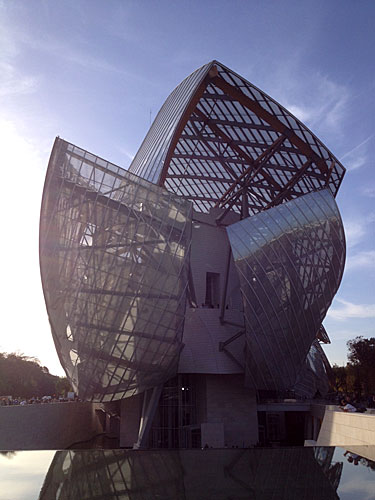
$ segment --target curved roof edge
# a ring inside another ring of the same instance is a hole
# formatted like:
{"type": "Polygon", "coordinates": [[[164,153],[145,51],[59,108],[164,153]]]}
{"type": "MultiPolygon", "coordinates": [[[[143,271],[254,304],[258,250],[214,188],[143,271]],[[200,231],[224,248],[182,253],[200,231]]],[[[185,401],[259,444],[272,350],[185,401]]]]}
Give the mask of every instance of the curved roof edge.
{"type": "Polygon", "coordinates": [[[329,187],[335,197],[346,169],[324,144],[299,120],[273,99],[236,73],[214,59],[195,71],[177,86],[164,103],[130,166],[129,170],[181,196],[192,200],[199,211],[207,211],[214,206],[231,207],[236,211],[241,211],[241,196],[246,189],[251,214],[320,188],[329,187]]]}

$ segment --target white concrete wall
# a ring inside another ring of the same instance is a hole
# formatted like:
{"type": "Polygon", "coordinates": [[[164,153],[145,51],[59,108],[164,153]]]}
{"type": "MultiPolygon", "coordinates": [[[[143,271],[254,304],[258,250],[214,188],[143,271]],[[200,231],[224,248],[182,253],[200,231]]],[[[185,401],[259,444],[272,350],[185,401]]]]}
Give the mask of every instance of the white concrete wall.
{"type": "Polygon", "coordinates": [[[103,431],[95,412],[96,404],[81,402],[73,402],[69,403],[60,403],[38,404],[19,406],[0,406],[0,450],[28,450],[51,449],[64,449],[76,442],[88,440],[103,431]]]}
{"type": "Polygon", "coordinates": [[[349,413],[338,410],[334,410],[326,409],[322,424],[316,444],[318,446],[340,446],[347,447],[353,445],[375,445],[375,415],[358,413],[349,413]]]}
{"type": "MultiPolygon", "coordinates": [[[[191,256],[190,259],[194,284],[198,306],[201,307],[205,300],[206,288],[206,272],[220,273],[220,298],[221,298],[225,280],[225,273],[227,264],[228,252],[230,247],[228,238],[224,227],[216,226],[215,217],[219,214],[214,212],[211,214],[195,214],[193,218],[200,219],[193,223],[192,236],[191,256]]],[[[231,309],[243,309],[238,276],[235,270],[233,258],[232,259],[228,287],[227,302],[231,309]]]]}
{"type": "MultiPolygon", "coordinates": [[[[242,373],[243,371],[245,336],[240,337],[225,347],[241,364],[236,363],[225,353],[219,351],[219,342],[224,342],[237,333],[242,327],[220,323],[221,307],[221,300],[224,295],[226,271],[230,246],[224,227],[218,227],[215,222],[215,217],[218,213],[211,214],[195,214],[195,221],[193,225],[191,256],[191,267],[198,308],[187,307],[186,311],[183,338],[184,347],[180,356],[178,373],[220,373],[227,374],[242,373]],[[203,307],[205,301],[207,272],[219,273],[220,277],[220,286],[218,303],[220,307],[210,308],[203,307]]],[[[240,290],[240,284],[232,257],[226,297],[225,320],[241,325],[244,324],[242,300],[240,290]]]]}
{"type": "MultiPolygon", "coordinates": [[[[184,346],[180,356],[178,373],[207,373],[226,374],[243,373],[243,369],[240,365],[244,366],[245,361],[244,356],[244,350],[245,334],[229,344],[226,347],[239,363],[235,363],[225,352],[219,350],[219,342],[224,342],[230,338],[238,332],[241,328],[228,325],[221,325],[219,320],[220,309],[204,309],[200,308],[196,309],[191,308],[186,310],[183,342],[184,346]]],[[[243,314],[238,311],[232,311],[226,310],[226,319],[238,323],[243,322],[243,314]]]]}
{"type": "Polygon", "coordinates": [[[137,443],[141,414],[143,399],[143,393],[132,397],[121,400],[121,413],[120,436],[120,447],[128,448],[132,448],[135,443],[137,443]]]}
{"type": "Polygon", "coordinates": [[[346,447],[347,451],[358,455],[362,457],[364,457],[370,460],[375,461],[375,447],[373,446],[357,446],[351,445],[346,447]]]}

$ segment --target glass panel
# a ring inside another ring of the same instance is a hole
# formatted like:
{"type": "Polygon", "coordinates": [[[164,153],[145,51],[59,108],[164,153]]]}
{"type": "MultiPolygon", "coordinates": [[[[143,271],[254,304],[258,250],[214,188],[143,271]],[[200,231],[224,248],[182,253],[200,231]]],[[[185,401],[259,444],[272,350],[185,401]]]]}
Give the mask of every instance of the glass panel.
{"type": "Polygon", "coordinates": [[[247,383],[259,390],[281,390],[294,388],[303,395],[313,396],[318,389],[324,393],[328,388],[322,355],[313,342],[340,283],[343,271],[345,254],[345,244],[340,216],[331,192],[327,189],[309,194],[238,222],[226,228],[233,251],[236,266],[239,272],[245,312],[247,353],[247,383]],[[248,253],[243,252],[246,244],[248,253]],[[322,381],[316,382],[321,375],[322,381]]]}
{"type": "Polygon", "coordinates": [[[41,216],[41,261],[42,277],[47,306],[56,346],[64,367],[76,390],[81,398],[102,401],[105,395],[113,399],[129,396],[161,383],[175,374],[182,342],[182,330],[184,318],[191,230],[191,204],[127,171],[122,171],[120,184],[111,171],[104,171],[102,164],[96,168],[96,157],[82,152],[82,165],[78,175],[74,165],[78,161],[69,154],[68,143],[59,139],[56,146],[57,150],[49,169],[41,216]],[[118,189],[107,191],[116,179],[118,189]],[[65,171],[61,170],[61,160],[65,161],[65,171]],[[95,182],[103,179],[104,185],[95,182]]]}

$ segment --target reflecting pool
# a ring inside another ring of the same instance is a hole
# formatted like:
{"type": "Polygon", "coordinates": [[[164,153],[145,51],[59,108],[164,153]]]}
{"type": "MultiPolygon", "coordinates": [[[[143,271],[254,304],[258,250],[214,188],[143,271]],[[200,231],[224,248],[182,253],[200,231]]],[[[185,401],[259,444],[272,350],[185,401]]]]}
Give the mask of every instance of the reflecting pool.
{"type": "Polygon", "coordinates": [[[375,446],[352,450],[335,447],[296,448],[278,448],[183,450],[150,450],[144,451],[122,450],[81,450],[0,452],[0,500],[79,500],[98,499],[117,500],[134,499],[141,500],[160,499],[167,500],[183,499],[187,500],[208,499],[222,500],[227,499],[311,499],[322,500],[337,499],[366,500],[375,499],[375,446]]]}

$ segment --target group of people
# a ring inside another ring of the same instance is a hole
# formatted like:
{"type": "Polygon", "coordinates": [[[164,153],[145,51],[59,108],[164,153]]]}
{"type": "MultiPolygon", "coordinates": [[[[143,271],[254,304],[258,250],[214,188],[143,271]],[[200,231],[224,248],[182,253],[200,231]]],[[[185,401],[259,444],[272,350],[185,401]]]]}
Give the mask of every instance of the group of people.
{"type": "Polygon", "coordinates": [[[357,466],[360,464],[367,467],[373,471],[375,471],[375,463],[374,461],[367,458],[361,456],[355,453],[353,453],[347,450],[346,452],[345,450],[344,456],[346,456],[348,462],[353,464],[353,465],[357,466]]]}
{"type": "Polygon", "coordinates": [[[21,397],[13,398],[9,396],[3,397],[0,400],[0,406],[7,406],[20,405],[22,406],[32,404],[43,404],[63,402],[67,402],[78,401],[78,399],[75,395],[74,399],[61,396],[60,397],[54,396],[44,396],[40,398],[35,396],[30,398],[23,398],[21,397]]]}
{"type": "Polygon", "coordinates": [[[358,412],[363,413],[367,411],[367,408],[375,408],[375,395],[370,396],[366,398],[363,398],[352,396],[347,395],[340,398],[340,402],[339,406],[342,411],[349,412],[358,412]]]}

